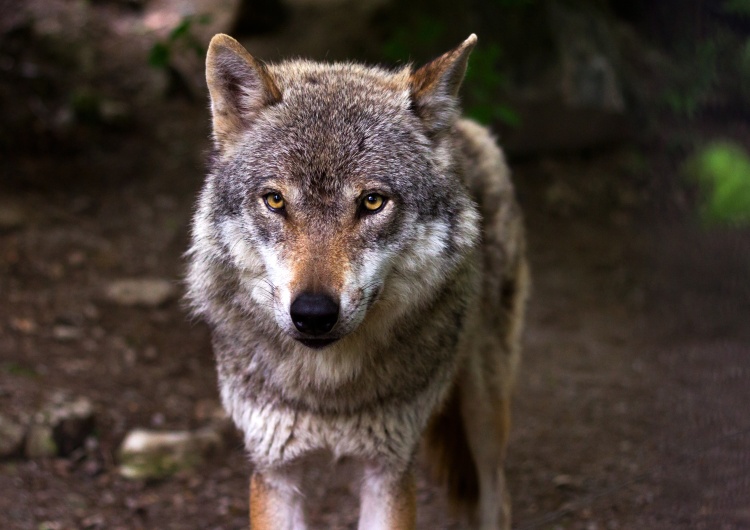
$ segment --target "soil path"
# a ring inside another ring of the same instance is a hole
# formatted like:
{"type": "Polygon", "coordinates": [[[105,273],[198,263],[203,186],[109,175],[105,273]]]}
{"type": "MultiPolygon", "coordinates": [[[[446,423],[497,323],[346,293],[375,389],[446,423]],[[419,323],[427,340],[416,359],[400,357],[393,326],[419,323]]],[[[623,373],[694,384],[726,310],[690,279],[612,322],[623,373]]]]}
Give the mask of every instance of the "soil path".
{"type": "MultiPolygon", "coordinates": [[[[651,228],[632,207],[597,203],[599,196],[586,194],[593,173],[614,181],[621,168],[617,153],[588,160],[529,162],[514,167],[519,194],[527,215],[534,278],[523,369],[518,387],[508,469],[517,529],[750,528],[750,395],[748,233],[705,233],[683,225],[651,228]],[[562,206],[558,196],[561,182],[571,190],[562,206]]],[[[30,414],[56,390],[88,396],[98,405],[96,442],[74,459],[0,461],[0,526],[10,529],[127,528],[182,529],[245,528],[247,468],[239,441],[200,470],[157,483],[125,481],[116,474],[116,448],[126,432],[134,427],[185,428],[200,425],[208,405],[216,401],[215,377],[206,328],[189,322],[177,301],[155,309],[120,308],[105,302],[101,293],[110,280],[131,276],[154,276],[179,281],[191,209],[202,175],[202,151],[206,146],[205,112],[178,106],[163,117],[156,138],[146,144],[132,137],[104,143],[96,153],[9,162],[8,171],[58,174],[67,184],[41,191],[6,182],[0,192],[5,206],[22,212],[17,227],[0,232],[0,330],[0,410],[15,419],[30,414]]],[[[317,483],[311,518],[319,528],[354,528],[356,509],[346,462],[317,483]]],[[[461,528],[446,513],[442,495],[422,473],[419,490],[420,528],[461,528]]]]}

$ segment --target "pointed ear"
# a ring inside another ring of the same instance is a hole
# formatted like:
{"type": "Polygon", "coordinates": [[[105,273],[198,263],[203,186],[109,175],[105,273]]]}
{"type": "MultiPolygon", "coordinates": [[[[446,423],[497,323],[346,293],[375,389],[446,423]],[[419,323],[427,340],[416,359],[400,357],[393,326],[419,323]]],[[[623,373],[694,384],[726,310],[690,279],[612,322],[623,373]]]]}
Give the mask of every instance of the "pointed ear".
{"type": "Polygon", "coordinates": [[[410,82],[412,97],[417,114],[421,117],[431,132],[436,132],[450,125],[456,119],[458,110],[458,101],[457,96],[466,71],[469,56],[477,41],[476,34],[471,34],[462,44],[420,68],[411,75],[410,82]]]}
{"type": "Polygon", "coordinates": [[[233,137],[251,122],[262,108],[281,101],[282,95],[264,65],[251,56],[235,39],[223,34],[217,34],[212,39],[208,49],[206,61],[206,77],[210,95],[213,121],[213,134],[216,145],[219,149],[231,142],[233,137]]]}

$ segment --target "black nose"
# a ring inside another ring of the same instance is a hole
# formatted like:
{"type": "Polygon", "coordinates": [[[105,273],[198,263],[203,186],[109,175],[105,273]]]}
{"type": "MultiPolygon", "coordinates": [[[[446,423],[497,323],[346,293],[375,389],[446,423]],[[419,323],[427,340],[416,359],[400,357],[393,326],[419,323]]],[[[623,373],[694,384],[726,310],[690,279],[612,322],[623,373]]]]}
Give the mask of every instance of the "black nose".
{"type": "Polygon", "coordinates": [[[301,293],[292,303],[290,309],[290,315],[295,326],[300,332],[314,336],[326,334],[332,329],[338,320],[339,308],[338,303],[329,296],[324,294],[301,293]]]}

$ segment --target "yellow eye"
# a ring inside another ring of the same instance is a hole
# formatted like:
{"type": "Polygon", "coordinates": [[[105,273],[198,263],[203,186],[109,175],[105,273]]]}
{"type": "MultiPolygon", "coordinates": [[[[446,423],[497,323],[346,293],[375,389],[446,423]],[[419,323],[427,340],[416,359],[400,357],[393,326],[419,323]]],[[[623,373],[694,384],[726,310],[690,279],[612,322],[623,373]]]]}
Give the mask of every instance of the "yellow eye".
{"type": "Polygon", "coordinates": [[[378,211],[384,206],[386,202],[386,198],[379,194],[372,193],[365,196],[363,200],[363,205],[366,211],[373,213],[378,211]]]}
{"type": "Polygon", "coordinates": [[[263,198],[265,203],[270,210],[276,212],[280,211],[285,207],[285,202],[281,194],[276,192],[266,194],[263,198]]]}

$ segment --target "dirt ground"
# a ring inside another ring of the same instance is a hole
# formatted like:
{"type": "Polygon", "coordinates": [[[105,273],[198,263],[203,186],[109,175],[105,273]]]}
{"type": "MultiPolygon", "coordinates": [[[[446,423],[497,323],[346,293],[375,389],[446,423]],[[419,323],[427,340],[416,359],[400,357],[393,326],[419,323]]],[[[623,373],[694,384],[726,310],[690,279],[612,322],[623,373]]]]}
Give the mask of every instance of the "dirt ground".
{"type": "MultiPolygon", "coordinates": [[[[750,284],[748,231],[700,229],[688,216],[667,214],[632,162],[632,148],[582,156],[514,162],[515,181],[527,218],[534,283],[525,343],[524,364],[518,385],[508,466],[516,529],[595,529],[750,528],[750,284]]],[[[152,119],[160,125],[140,139],[131,133],[101,137],[96,150],[3,160],[0,206],[18,217],[0,235],[0,411],[21,420],[59,391],[90,397],[97,407],[95,440],[70,458],[40,460],[14,459],[0,462],[0,527],[10,529],[237,529],[246,527],[248,467],[238,438],[200,470],[158,482],[130,481],[118,476],[116,451],[126,432],[137,427],[172,429],[200,427],[208,406],[218,400],[207,328],[189,320],[177,299],[155,309],[124,308],[107,302],[102,293],[110,281],[125,277],[159,277],[180,283],[192,205],[201,181],[207,138],[207,114],[202,105],[177,102],[152,119]]],[[[318,482],[311,511],[311,521],[319,528],[356,528],[356,503],[345,462],[318,482]]],[[[419,485],[420,528],[462,528],[447,514],[441,493],[423,471],[419,485]]]]}

